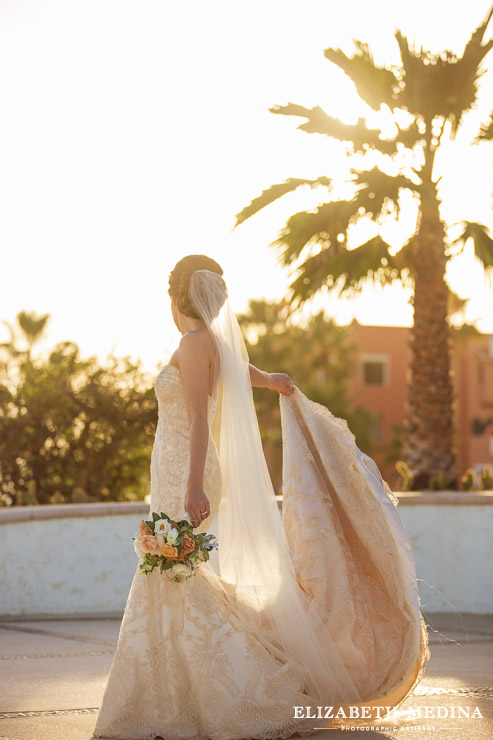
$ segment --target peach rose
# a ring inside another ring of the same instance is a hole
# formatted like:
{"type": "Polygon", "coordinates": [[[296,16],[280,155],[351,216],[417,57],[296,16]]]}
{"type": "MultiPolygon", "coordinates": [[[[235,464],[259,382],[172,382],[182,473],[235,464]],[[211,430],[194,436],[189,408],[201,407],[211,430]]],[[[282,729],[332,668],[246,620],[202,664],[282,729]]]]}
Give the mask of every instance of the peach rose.
{"type": "Polygon", "coordinates": [[[195,549],[195,542],[190,536],[185,533],[184,534],[184,540],[182,546],[182,554],[185,555],[190,553],[194,551],[195,549]]]}
{"type": "Polygon", "coordinates": [[[146,521],[142,520],[139,526],[139,532],[141,536],[153,535],[154,533],[153,532],[145,522],[146,521]]]}
{"type": "Polygon", "coordinates": [[[160,549],[163,556],[174,559],[178,556],[178,552],[177,548],[170,545],[164,544],[166,545],[162,545],[160,549]]]}
{"type": "Polygon", "coordinates": [[[140,538],[140,546],[143,552],[148,553],[155,554],[159,554],[159,548],[156,539],[153,535],[145,535],[140,538]]]}

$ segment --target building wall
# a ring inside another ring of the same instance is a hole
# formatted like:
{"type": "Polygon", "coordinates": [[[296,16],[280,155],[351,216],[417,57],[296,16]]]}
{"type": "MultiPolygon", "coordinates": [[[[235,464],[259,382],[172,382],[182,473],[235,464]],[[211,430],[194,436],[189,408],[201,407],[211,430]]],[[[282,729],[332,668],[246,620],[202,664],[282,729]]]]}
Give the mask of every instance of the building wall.
{"type": "MultiPolygon", "coordinates": [[[[354,320],[351,325],[354,340],[359,348],[358,362],[353,381],[353,396],[356,402],[377,414],[380,419],[380,434],[375,434],[375,449],[372,455],[391,486],[397,485],[399,480],[394,465],[384,463],[390,444],[394,436],[394,425],[402,425],[405,416],[406,388],[409,375],[410,351],[409,345],[410,329],[406,327],[364,326],[354,320]],[[365,362],[371,361],[373,357],[378,362],[385,362],[387,369],[384,385],[370,385],[365,382],[363,370],[365,362]]],[[[465,336],[458,335],[453,341],[452,362],[452,372],[455,390],[455,429],[459,469],[461,473],[471,467],[479,469],[485,464],[493,464],[493,335],[465,336]]]]}
{"type": "Polygon", "coordinates": [[[379,427],[380,434],[375,436],[375,449],[372,455],[391,486],[395,485],[398,479],[394,466],[384,463],[386,452],[395,434],[394,426],[403,424],[410,354],[408,345],[409,339],[409,329],[405,327],[365,326],[354,320],[351,325],[354,343],[359,347],[359,355],[353,385],[354,391],[353,395],[356,402],[378,415],[380,420],[379,427]],[[365,384],[363,374],[363,364],[372,358],[386,358],[387,376],[385,384],[381,386],[365,384]]]}
{"type": "Polygon", "coordinates": [[[458,382],[460,426],[461,430],[460,441],[460,458],[463,469],[486,463],[493,463],[493,451],[492,446],[493,428],[493,339],[490,335],[484,335],[478,338],[472,337],[466,342],[456,343],[455,351],[456,361],[458,368],[458,382]]]}

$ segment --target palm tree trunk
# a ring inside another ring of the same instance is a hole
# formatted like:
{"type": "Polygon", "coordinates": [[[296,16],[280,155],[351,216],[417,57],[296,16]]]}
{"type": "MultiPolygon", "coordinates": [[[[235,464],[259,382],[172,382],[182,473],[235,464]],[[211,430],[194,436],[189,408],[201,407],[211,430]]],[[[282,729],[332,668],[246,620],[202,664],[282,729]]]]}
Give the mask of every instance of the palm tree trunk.
{"type": "Polygon", "coordinates": [[[414,295],[414,325],[411,331],[410,345],[411,353],[410,375],[408,380],[402,456],[415,476],[413,488],[427,487],[432,476],[442,470],[455,481],[457,477],[454,424],[454,391],[451,370],[450,330],[447,320],[448,287],[444,280],[445,268],[447,259],[444,248],[444,231],[438,209],[438,199],[435,186],[431,184],[427,197],[422,198],[421,219],[417,238],[414,265],[415,290],[414,295]]]}

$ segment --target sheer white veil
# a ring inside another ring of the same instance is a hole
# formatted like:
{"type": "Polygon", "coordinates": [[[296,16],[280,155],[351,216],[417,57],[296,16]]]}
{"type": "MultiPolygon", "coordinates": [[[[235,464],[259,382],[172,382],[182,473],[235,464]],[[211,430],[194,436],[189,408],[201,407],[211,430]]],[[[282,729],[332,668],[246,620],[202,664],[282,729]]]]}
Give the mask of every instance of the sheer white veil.
{"type": "MultiPolygon", "coordinates": [[[[308,697],[322,705],[357,702],[360,696],[331,638],[326,626],[310,608],[310,600],[297,581],[270,476],[263,451],[249,372],[249,358],[238,321],[230,304],[225,280],[217,273],[207,270],[197,270],[192,274],[189,285],[189,296],[196,311],[206,325],[218,350],[214,390],[218,447],[223,486],[222,498],[215,524],[218,539],[217,568],[215,576],[222,585],[225,597],[231,599],[231,607],[238,610],[241,619],[284,667],[303,685],[308,697]]],[[[316,557],[316,545],[314,541],[312,557],[316,557]]]]}

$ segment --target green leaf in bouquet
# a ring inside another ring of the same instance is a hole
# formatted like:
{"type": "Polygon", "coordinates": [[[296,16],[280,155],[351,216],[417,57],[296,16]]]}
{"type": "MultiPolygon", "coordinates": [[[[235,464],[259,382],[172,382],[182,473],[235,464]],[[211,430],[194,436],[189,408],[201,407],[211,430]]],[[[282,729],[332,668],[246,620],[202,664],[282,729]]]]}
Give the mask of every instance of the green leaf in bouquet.
{"type": "Polygon", "coordinates": [[[144,522],[153,532],[155,528],[155,520],[145,520],[144,522]]]}
{"type": "Polygon", "coordinates": [[[160,518],[164,518],[155,512],[152,513],[152,518],[153,522],[155,522],[159,520],[160,518]]]}

